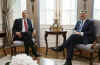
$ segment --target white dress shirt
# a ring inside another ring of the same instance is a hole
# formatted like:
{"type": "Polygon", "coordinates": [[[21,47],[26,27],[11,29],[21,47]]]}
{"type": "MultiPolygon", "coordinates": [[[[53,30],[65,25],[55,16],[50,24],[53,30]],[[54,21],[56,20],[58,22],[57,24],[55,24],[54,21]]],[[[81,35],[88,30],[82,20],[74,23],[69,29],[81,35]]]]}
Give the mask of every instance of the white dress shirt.
{"type": "Polygon", "coordinates": [[[22,32],[25,32],[25,28],[24,21],[25,20],[27,24],[27,19],[22,19],[22,32]]]}
{"type": "MultiPolygon", "coordinates": [[[[81,24],[82,28],[81,26],[81,31],[83,27],[85,22],[86,22],[86,18],[84,21],[83,19],[83,24],[81,24]]],[[[85,33],[80,31],[80,35],[83,36],[84,34],[85,33]]],[[[73,29],[73,34],[77,34],[74,32],[78,32],[74,30],[73,29]]],[[[82,20],[81,21],[82,23],[82,20]]]]}

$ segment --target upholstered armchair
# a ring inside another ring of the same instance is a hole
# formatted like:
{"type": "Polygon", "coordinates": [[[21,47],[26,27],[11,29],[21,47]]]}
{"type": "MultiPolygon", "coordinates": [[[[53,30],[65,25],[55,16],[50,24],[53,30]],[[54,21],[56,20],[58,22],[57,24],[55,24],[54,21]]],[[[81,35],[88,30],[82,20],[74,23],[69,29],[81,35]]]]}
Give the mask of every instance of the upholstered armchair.
{"type": "Polygon", "coordinates": [[[94,20],[96,29],[96,37],[97,39],[92,43],[94,44],[80,44],[76,45],[76,49],[77,49],[80,51],[80,55],[82,55],[80,50],[87,51],[90,53],[90,57],[88,58],[89,60],[90,65],[93,65],[94,60],[93,62],[93,60],[97,57],[99,57],[99,61],[100,59],[100,40],[99,42],[100,38],[100,21],[96,20],[94,20]],[[97,55],[98,53],[98,56],[94,57],[94,53],[97,52],[97,49],[98,51],[97,55]]]}
{"type": "MultiPolygon", "coordinates": [[[[17,51],[21,51],[22,54],[25,50],[22,49],[19,49],[17,50],[17,47],[24,47],[24,42],[23,41],[17,40],[14,41],[12,40],[12,42],[11,42],[11,55],[15,55],[17,53],[17,51]]],[[[36,49],[38,47],[36,43],[37,41],[36,41],[36,31],[33,32],[32,36],[33,36],[32,40],[33,40],[33,43],[35,43],[36,49]]],[[[12,39],[13,39],[13,38],[12,39]]]]}

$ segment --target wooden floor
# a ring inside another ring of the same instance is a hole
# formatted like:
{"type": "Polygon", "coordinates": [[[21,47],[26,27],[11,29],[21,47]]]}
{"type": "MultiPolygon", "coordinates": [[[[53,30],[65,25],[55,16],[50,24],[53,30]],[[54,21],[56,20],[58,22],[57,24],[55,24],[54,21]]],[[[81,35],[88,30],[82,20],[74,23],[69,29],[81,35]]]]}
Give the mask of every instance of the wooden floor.
{"type": "MultiPolygon", "coordinates": [[[[46,52],[45,51],[47,50],[45,48],[38,48],[38,51],[42,55],[42,57],[47,57],[47,58],[57,58],[57,59],[65,59],[66,58],[66,56],[64,57],[63,52],[56,52],[51,50],[51,49],[48,49],[48,55],[47,56],[45,55],[46,52]]],[[[17,53],[21,53],[21,52],[24,52],[24,47],[17,47],[17,53]]],[[[7,49],[5,49],[7,54],[11,54],[11,48],[7,48],[7,49]]],[[[82,53],[85,56],[89,57],[89,52],[84,52],[83,50],[82,53]]],[[[4,56],[4,53],[3,52],[2,49],[0,49],[0,56],[4,56]]],[[[74,51],[74,53],[75,55],[79,55],[79,52],[78,51],[74,51]]],[[[65,52],[65,55],[68,54],[65,52]]],[[[96,54],[94,54],[95,56],[96,54]]],[[[66,50],[65,50],[66,51],[66,50]]]]}
{"type": "MultiPolygon", "coordinates": [[[[48,55],[46,57],[46,51],[45,53],[46,49],[44,48],[38,48],[38,52],[43,56],[41,57],[53,58],[57,58],[64,59],[63,52],[62,52],[56,53],[58,52],[53,51],[50,49],[48,49],[48,55]]],[[[24,47],[17,47],[17,53],[21,53],[25,52],[24,47]]],[[[9,55],[10,54],[11,56],[11,48],[6,48],[8,49],[5,49],[7,54],[9,55]]],[[[3,56],[4,56],[3,50],[1,48],[0,50],[0,57],[3,56]]]]}

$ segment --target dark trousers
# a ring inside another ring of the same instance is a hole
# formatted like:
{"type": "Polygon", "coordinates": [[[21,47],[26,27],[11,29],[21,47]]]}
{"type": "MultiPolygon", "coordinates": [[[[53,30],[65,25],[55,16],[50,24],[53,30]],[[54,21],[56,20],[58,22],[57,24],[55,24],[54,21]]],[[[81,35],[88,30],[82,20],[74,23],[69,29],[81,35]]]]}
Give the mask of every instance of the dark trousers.
{"type": "Polygon", "coordinates": [[[34,46],[35,46],[32,39],[32,33],[30,32],[22,32],[22,39],[24,42],[25,49],[25,53],[29,55],[29,48],[33,49],[32,50],[32,55],[33,53],[36,57],[37,53],[36,54],[37,50],[34,46]]]}
{"type": "Polygon", "coordinates": [[[62,46],[62,47],[67,48],[67,52],[66,63],[65,61],[66,65],[72,65],[72,60],[71,62],[73,54],[73,49],[75,46],[75,45],[79,44],[83,44],[83,37],[79,35],[75,34],[73,34],[66,40],[65,40],[62,46]]]}
{"type": "Polygon", "coordinates": [[[25,52],[28,56],[30,54],[29,49],[30,47],[32,50],[32,54],[36,56],[37,56],[37,49],[36,49],[32,39],[32,32],[21,32],[22,36],[22,38],[18,38],[16,35],[15,40],[20,40],[24,41],[25,52]]]}

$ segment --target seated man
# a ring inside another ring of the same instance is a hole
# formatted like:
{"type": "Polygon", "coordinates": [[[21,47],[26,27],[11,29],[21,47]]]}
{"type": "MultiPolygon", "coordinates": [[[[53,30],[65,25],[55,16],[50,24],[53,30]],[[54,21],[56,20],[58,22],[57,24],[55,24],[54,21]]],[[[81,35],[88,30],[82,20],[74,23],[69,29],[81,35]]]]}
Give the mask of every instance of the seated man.
{"type": "Polygon", "coordinates": [[[66,61],[64,65],[72,65],[72,62],[71,62],[73,54],[73,47],[74,49],[75,45],[80,44],[90,44],[94,42],[95,39],[96,41],[96,35],[95,30],[94,21],[87,19],[87,12],[88,11],[85,10],[81,11],[80,15],[80,19],[77,23],[74,29],[74,31],[72,35],[66,40],[65,40],[63,44],[57,48],[52,48],[52,50],[57,51],[61,51],[64,49],[62,48],[67,48],[67,56],[66,61]]]}
{"type": "Polygon", "coordinates": [[[13,36],[14,34],[14,40],[13,38],[14,42],[16,40],[20,40],[24,41],[25,51],[26,54],[29,55],[29,47],[33,48],[32,49],[32,54],[34,54],[37,58],[39,55],[38,53],[37,55],[37,50],[34,46],[34,44],[32,38],[32,34],[33,30],[32,23],[30,19],[28,19],[27,14],[28,14],[27,10],[24,10],[22,13],[22,17],[24,18],[17,19],[15,20],[12,30],[13,36]]]}

